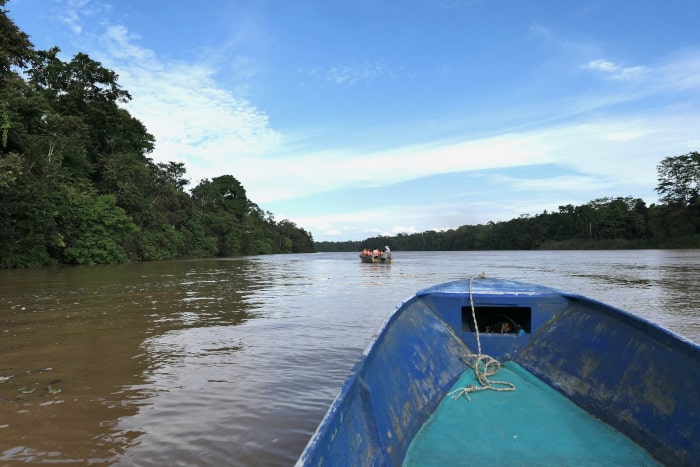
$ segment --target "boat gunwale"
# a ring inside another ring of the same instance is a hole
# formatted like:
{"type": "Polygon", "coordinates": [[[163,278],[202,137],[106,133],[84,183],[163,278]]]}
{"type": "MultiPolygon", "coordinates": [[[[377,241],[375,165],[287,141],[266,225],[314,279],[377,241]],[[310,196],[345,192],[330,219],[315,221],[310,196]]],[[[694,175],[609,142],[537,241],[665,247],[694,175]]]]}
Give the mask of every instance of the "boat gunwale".
{"type": "MultiPolygon", "coordinates": [[[[563,291],[554,288],[523,282],[488,278],[473,281],[472,298],[483,297],[546,298],[562,298],[571,303],[580,302],[584,307],[605,315],[635,329],[661,345],[666,346],[675,351],[679,351],[692,359],[697,359],[700,349],[699,345],[649,320],[622,309],[582,295],[563,291]]],[[[297,462],[297,466],[307,465],[309,457],[323,439],[323,435],[333,423],[337,413],[343,405],[345,399],[357,385],[362,383],[361,377],[369,359],[393,323],[418,300],[423,300],[429,308],[431,300],[424,300],[430,296],[438,300],[455,296],[468,296],[469,279],[462,279],[434,285],[421,290],[401,301],[383,320],[350,372],[297,462]]],[[[568,395],[545,377],[543,380],[554,389],[568,395]]],[[[461,331],[445,323],[443,323],[459,336],[461,331]]],[[[549,326],[551,322],[542,325],[538,332],[542,331],[549,326]]]]}

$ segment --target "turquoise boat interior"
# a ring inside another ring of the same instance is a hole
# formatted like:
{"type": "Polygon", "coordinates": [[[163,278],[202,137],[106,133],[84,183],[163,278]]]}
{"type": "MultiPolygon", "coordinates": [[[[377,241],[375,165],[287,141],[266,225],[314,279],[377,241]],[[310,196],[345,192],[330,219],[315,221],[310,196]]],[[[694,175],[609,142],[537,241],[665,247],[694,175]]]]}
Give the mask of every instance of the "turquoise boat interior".
{"type": "Polygon", "coordinates": [[[512,361],[501,367],[497,378],[512,384],[515,390],[502,392],[486,390],[471,394],[470,401],[458,393],[461,388],[480,385],[470,367],[451,389],[457,396],[446,396],[435,411],[423,425],[409,446],[403,466],[440,466],[465,465],[465,453],[479,465],[541,465],[620,465],[653,466],[662,465],[643,449],[621,433],[590,414],[512,361]]]}
{"type": "Polygon", "coordinates": [[[578,295],[524,283],[478,277],[429,287],[399,305],[381,328],[357,364],[298,461],[299,466],[320,465],[695,465],[700,456],[700,399],[696,397],[700,371],[700,346],[630,313],[578,295]],[[485,388],[473,368],[475,357],[489,356],[501,363],[500,369],[486,380],[504,382],[485,388]]]}

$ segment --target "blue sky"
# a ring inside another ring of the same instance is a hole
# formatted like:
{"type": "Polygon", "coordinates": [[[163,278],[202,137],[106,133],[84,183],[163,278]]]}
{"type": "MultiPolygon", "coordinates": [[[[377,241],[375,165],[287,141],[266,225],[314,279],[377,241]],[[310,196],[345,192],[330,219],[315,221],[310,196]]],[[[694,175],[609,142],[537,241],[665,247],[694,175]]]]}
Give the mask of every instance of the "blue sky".
{"type": "Polygon", "coordinates": [[[695,0],[542,0],[273,0],[10,0],[4,8],[39,50],[60,46],[64,61],[81,51],[119,74],[119,82],[134,98],[126,107],[157,139],[153,160],[185,162],[191,189],[202,179],[231,174],[243,184],[250,199],[280,220],[290,219],[313,234],[315,241],[359,240],[372,236],[440,230],[557,210],[560,205],[579,205],[601,197],[633,196],[656,203],[657,165],[663,158],[700,150],[700,3],[695,0]]]}

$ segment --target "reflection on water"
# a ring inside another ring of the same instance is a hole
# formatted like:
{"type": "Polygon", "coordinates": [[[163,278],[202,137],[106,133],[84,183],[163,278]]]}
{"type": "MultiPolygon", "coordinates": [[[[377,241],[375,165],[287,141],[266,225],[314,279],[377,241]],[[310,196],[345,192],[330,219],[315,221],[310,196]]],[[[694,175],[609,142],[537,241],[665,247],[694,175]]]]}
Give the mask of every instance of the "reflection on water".
{"type": "Polygon", "coordinates": [[[355,253],[275,256],[216,260],[179,261],[100,267],[57,268],[0,272],[0,462],[67,462],[120,465],[292,465],[347,375],[383,319],[402,301],[423,287],[484,272],[489,276],[534,282],[586,295],[641,315],[695,341],[700,341],[700,251],[397,253],[393,264],[361,264],[355,253]]]}

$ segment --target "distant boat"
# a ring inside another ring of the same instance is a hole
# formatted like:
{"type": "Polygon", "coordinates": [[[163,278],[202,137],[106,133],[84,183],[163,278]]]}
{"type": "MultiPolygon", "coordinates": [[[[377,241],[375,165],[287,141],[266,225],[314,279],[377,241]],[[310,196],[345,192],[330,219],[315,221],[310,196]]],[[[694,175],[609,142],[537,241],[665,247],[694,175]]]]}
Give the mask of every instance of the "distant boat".
{"type": "Polygon", "coordinates": [[[466,465],[697,465],[700,461],[700,346],[632,314],[585,297],[535,285],[479,277],[437,285],[419,292],[398,306],[383,325],[351,373],[299,459],[296,466],[367,465],[371,466],[466,465]]]}
{"type": "Polygon", "coordinates": [[[359,255],[361,262],[366,263],[392,263],[391,253],[388,248],[383,251],[375,250],[363,250],[359,255]]]}

